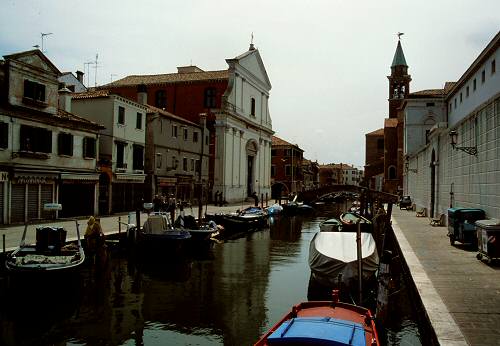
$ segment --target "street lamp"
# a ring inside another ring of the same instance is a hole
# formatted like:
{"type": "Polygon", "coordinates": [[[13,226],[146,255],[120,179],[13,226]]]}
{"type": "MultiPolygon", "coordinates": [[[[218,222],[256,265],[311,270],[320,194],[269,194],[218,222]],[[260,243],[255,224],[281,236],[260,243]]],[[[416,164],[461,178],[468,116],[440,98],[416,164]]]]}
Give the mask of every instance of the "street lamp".
{"type": "Polygon", "coordinates": [[[458,134],[455,130],[451,130],[449,134],[452,148],[456,150],[460,150],[470,155],[478,156],[477,155],[478,151],[476,146],[470,147],[460,146],[456,146],[458,137],[458,134]]]}

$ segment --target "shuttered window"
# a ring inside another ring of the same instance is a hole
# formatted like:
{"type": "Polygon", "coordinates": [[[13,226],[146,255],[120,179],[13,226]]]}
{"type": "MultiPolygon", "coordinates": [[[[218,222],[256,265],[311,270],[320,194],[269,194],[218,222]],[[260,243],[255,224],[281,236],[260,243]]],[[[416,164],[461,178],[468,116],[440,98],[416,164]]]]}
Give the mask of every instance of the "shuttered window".
{"type": "Polygon", "coordinates": [[[0,182],[0,224],[3,224],[4,222],[4,183],[2,182],[0,182]]]}
{"type": "Polygon", "coordinates": [[[39,217],[38,212],[40,208],[39,199],[39,185],[35,185],[32,184],[28,185],[28,206],[27,204],[28,209],[27,212],[28,220],[35,219],[39,217]]]}
{"type": "Polygon", "coordinates": [[[58,154],[60,155],[73,156],[73,135],[68,133],[59,133],[58,138],[58,154]]]}
{"type": "Polygon", "coordinates": [[[42,208],[41,217],[45,219],[50,219],[54,218],[54,211],[47,211],[43,210],[44,203],[45,204],[54,202],[53,201],[53,185],[49,184],[42,184],[41,187],[40,200],[40,204],[42,208]]]}
{"type": "Polygon", "coordinates": [[[2,122],[0,122],[0,148],[6,149],[7,147],[8,149],[8,131],[9,127],[8,123],[2,122]]]}
{"type": "Polygon", "coordinates": [[[95,138],[89,137],[85,137],[83,140],[83,157],[86,158],[96,158],[96,142],[95,138]]]}
{"type": "Polygon", "coordinates": [[[11,222],[16,223],[25,222],[25,189],[26,185],[22,184],[12,184],[11,209],[11,222]]]}

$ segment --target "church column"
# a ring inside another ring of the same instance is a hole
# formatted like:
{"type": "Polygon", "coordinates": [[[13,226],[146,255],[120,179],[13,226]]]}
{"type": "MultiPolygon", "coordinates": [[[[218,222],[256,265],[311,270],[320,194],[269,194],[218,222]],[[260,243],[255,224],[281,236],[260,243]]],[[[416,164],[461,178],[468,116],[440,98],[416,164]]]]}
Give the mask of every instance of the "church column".
{"type": "Polygon", "coordinates": [[[239,151],[240,153],[239,158],[239,162],[238,166],[239,170],[239,187],[241,188],[243,185],[242,178],[243,180],[242,173],[243,171],[244,173],[244,169],[242,166],[246,161],[246,153],[244,149],[243,148],[243,139],[244,131],[240,129],[239,134],[239,151]]]}

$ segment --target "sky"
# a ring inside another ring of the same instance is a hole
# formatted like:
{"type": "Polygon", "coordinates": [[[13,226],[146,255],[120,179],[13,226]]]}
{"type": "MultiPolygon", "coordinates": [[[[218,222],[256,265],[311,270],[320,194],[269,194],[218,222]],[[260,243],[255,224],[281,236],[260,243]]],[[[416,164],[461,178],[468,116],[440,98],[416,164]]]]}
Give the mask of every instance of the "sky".
{"type": "Polygon", "coordinates": [[[397,44],[397,32],[404,32],[401,41],[411,77],[410,91],[441,88],[446,81],[457,81],[500,29],[500,0],[465,1],[459,0],[339,1],[255,0],[251,2],[232,0],[174,0],[108,1],[0,0],[0,56],[32,49],[36,45],[42,46],[41,33],[53,33],[44,37],[44,53],[62,72],[84,70],[91,86],[105,84],[132,74],[156,74],[177,72],[176,67],[193,64],[204,70],[219,70],[228,68],[225,60],[247,51],[253,34],[255,47],[259,50],[272,85],[269,106],[275,135],[303,149],[305,158],[323,163],[348,163],[362,168],[365,158],[365,134],[383,127],[384,118],[388,117],[388,75],[397,44]],[[84,64],[94,60],[98,56],[97,77],[94,69],[88,70],[84,64]]]}

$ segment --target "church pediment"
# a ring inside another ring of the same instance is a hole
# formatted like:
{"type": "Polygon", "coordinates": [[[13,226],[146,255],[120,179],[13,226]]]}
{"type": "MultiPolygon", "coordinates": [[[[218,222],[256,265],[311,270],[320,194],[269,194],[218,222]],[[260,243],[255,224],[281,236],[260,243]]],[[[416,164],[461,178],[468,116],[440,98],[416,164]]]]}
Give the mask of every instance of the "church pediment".
{"type": "MultiPolygon", "coordinates": [[[[230,66],[233,64],[240,66],[258,80],[268,87],[268,91],[272,87],[266,70],[263,62],[259,52],[256,48],[248,51],[241,55],[233,59],[226,60],[230,66]]],[[[239,70],[236,65],[234,69],[239,70]]]]}

